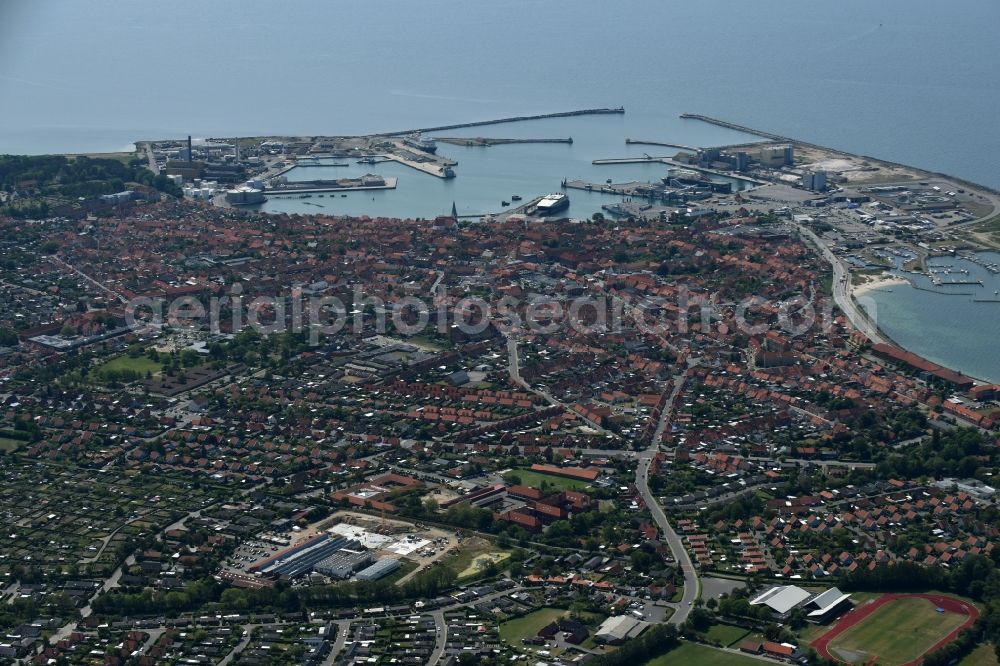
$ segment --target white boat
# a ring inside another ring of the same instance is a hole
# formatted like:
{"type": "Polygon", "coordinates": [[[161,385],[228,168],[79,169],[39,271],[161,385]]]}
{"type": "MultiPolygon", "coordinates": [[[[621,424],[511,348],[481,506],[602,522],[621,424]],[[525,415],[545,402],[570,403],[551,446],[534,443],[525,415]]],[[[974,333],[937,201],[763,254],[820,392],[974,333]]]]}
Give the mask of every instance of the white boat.
{"type": "Polygon", "coordinates": [[[554,193],[543,196],[535,206],[536,214],[546,216],[560,211],[566,208],[570,203],[567,195],[562,193],[554,193]]]}

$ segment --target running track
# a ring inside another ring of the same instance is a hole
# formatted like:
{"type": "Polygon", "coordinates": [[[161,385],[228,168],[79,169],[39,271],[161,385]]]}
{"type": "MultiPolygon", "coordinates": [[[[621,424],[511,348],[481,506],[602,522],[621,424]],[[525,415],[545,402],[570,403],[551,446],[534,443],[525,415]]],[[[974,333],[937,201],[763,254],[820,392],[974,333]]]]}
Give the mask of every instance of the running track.
{"type": "Polygon", "coordinates": [[[852,610],[845,616],[828,632],[811,644],[822,657],[841,661],[829,651],[829,644],[838,636],[868,617],[882,606],[891,601],[904,598],[922,598],[947,611],[962,614],[968,616],[965,622],[935,644],[920,657],[902,666],[917,666],[922,660],[923,656],[932,652],[942,647],[954,639],[961,631],[974,623],[979,616],[979,612],[976,607],[961,600],[952,597],[928,594],[886,594],[867,604],[852,610]]]}

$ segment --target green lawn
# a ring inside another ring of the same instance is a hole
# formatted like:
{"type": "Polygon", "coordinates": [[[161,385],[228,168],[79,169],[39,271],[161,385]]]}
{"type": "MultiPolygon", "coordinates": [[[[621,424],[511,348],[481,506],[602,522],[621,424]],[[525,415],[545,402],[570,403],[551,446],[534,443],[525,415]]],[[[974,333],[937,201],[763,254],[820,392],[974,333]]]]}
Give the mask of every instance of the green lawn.
{"type": "Polygon", "coordinates": [[[132,370],[143,375],[148,371],[154,374],[159,373],[162,369],[162,364],[157,361],[154,361],[145,356],[142,356],[134,358],[127,355],[123,355],[112,359],[99,366],[95,371],[97,373],[110,370],[115,371],[132,370]]]}
{"type": "Polygon", "coordinates": [[[705,646],[699,644],[682,641],[680,646],[661,656],[647,662],[646,666],[760,666],[761,661],[750,657],[705,646]]]}
{"type": "Polygon", "coordinates": [[[518,618],[506,621],[500,625],[500,638],[513,647],[518,648],[523,646],[522,639],[529,638],[537,635],[538,631],[549,624],[567,615],[568,611],[558,608],[543,608],[518,618]]]}
{"type": "Polygon", "coordinates": [[[1000,661],[998,661],[994,648],[992,644],[987,643],[979,646],[963,659],[959,662],[958,666],[996,666],[1000,665],[1000,661]]]}
{"type": "Polygon", "coordinates": [[[966,616],[956,613],[937,613],[933,603],[923,598],[904,598],[892,601],[881,607],[862,622],[852,627],[834,639],[829,646],[832,653],[849,662],[867,662],[875,658],[884,666],[890,666],[907,663],[916,659],[936,643],[966,620],[966,616]]]}
{"type": "Polygon", "coordinates": [[[555,492],[566,490],[579,491],[585,490],[590,485],[583,481],[534,472],[527,468],[519,468],[514,471],[520,479],[522,485],[542,489],[544,483],[555,492]]]}
{"type": "Polygon", "coordinates": [[[706,638],[710,641],[717,642],[727,647],[731,646],[740,641],[750,633],[748,629],[726,624],[714,624],[705,632],[706,638]]]}
{"type": "Polygon", "coordinates": [[[9,438],[0,437],[0,450],[11,453],[17,450],[28,443],[28,442],[9,438]]]}

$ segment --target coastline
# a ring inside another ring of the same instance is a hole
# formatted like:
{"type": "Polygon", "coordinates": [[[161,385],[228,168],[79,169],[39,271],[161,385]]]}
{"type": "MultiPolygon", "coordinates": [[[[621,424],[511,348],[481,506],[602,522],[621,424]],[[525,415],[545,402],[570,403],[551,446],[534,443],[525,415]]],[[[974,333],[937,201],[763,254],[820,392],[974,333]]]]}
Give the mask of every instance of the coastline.
{"type": "Polygon", "coordinates": [[[868,311],[859,299],[864,298],[873,291],[894,285],[909,286],[915,289],[920,289],[912,281],[906,278],[892,274],[887,271],[877,276],[872,276],[865,283],[853,286],[848,289],[847,297],[854,301],[862,316],[869,319],[887,343],[897,348],[915,355],[927,361],[940,366],[945,369],[959,373],[968,377],[978,384],[989,385],[997,382],[957,368],[944,362],[933,359],[924,354],[913,350],[910,346],[902,344],[895,340],[877,321],[872,319],[868,311]]]}
{"type": "MultiPolygon", "coordinates": [[[[855,298],[864,296],[870,292],[879,289],[896,285],[913,285],[908,279],[886,272],[876,276],[868,277],[864,283],[850,286],[848,297],[855,298]]],[[[885,335],[881,328],[879,330],[885,335]]]]}

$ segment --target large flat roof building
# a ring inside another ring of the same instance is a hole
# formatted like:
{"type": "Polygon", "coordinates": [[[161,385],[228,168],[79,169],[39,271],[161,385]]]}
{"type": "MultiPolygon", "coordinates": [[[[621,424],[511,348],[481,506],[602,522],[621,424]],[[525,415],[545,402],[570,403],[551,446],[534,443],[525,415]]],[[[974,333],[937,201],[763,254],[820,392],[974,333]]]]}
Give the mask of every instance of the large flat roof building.
{"type": "Polygon", "coordinates": [[[649,625],[633,617],[624,616],[615,616],[607,618],[599,627],[595,634],[596,640],[607,643],[620,643],[637,636],[649,625]]]}
{"type": "Polygon", "coordinates": [[[803,605],[803,610],[807,613],[807,617],[810,621],[817,622],[821,622],[833,616],[850,605],[850,594],[843,593],[837,587],[833,587],[816,596],[803,605]]]}
{"type": "Polygon", "coordinates": [[[775,613],[779,615],[786,614],[813,595],[805,589],[793,585],[772,587],[749,601],[750,605],[766,605],[775,613]]]}

